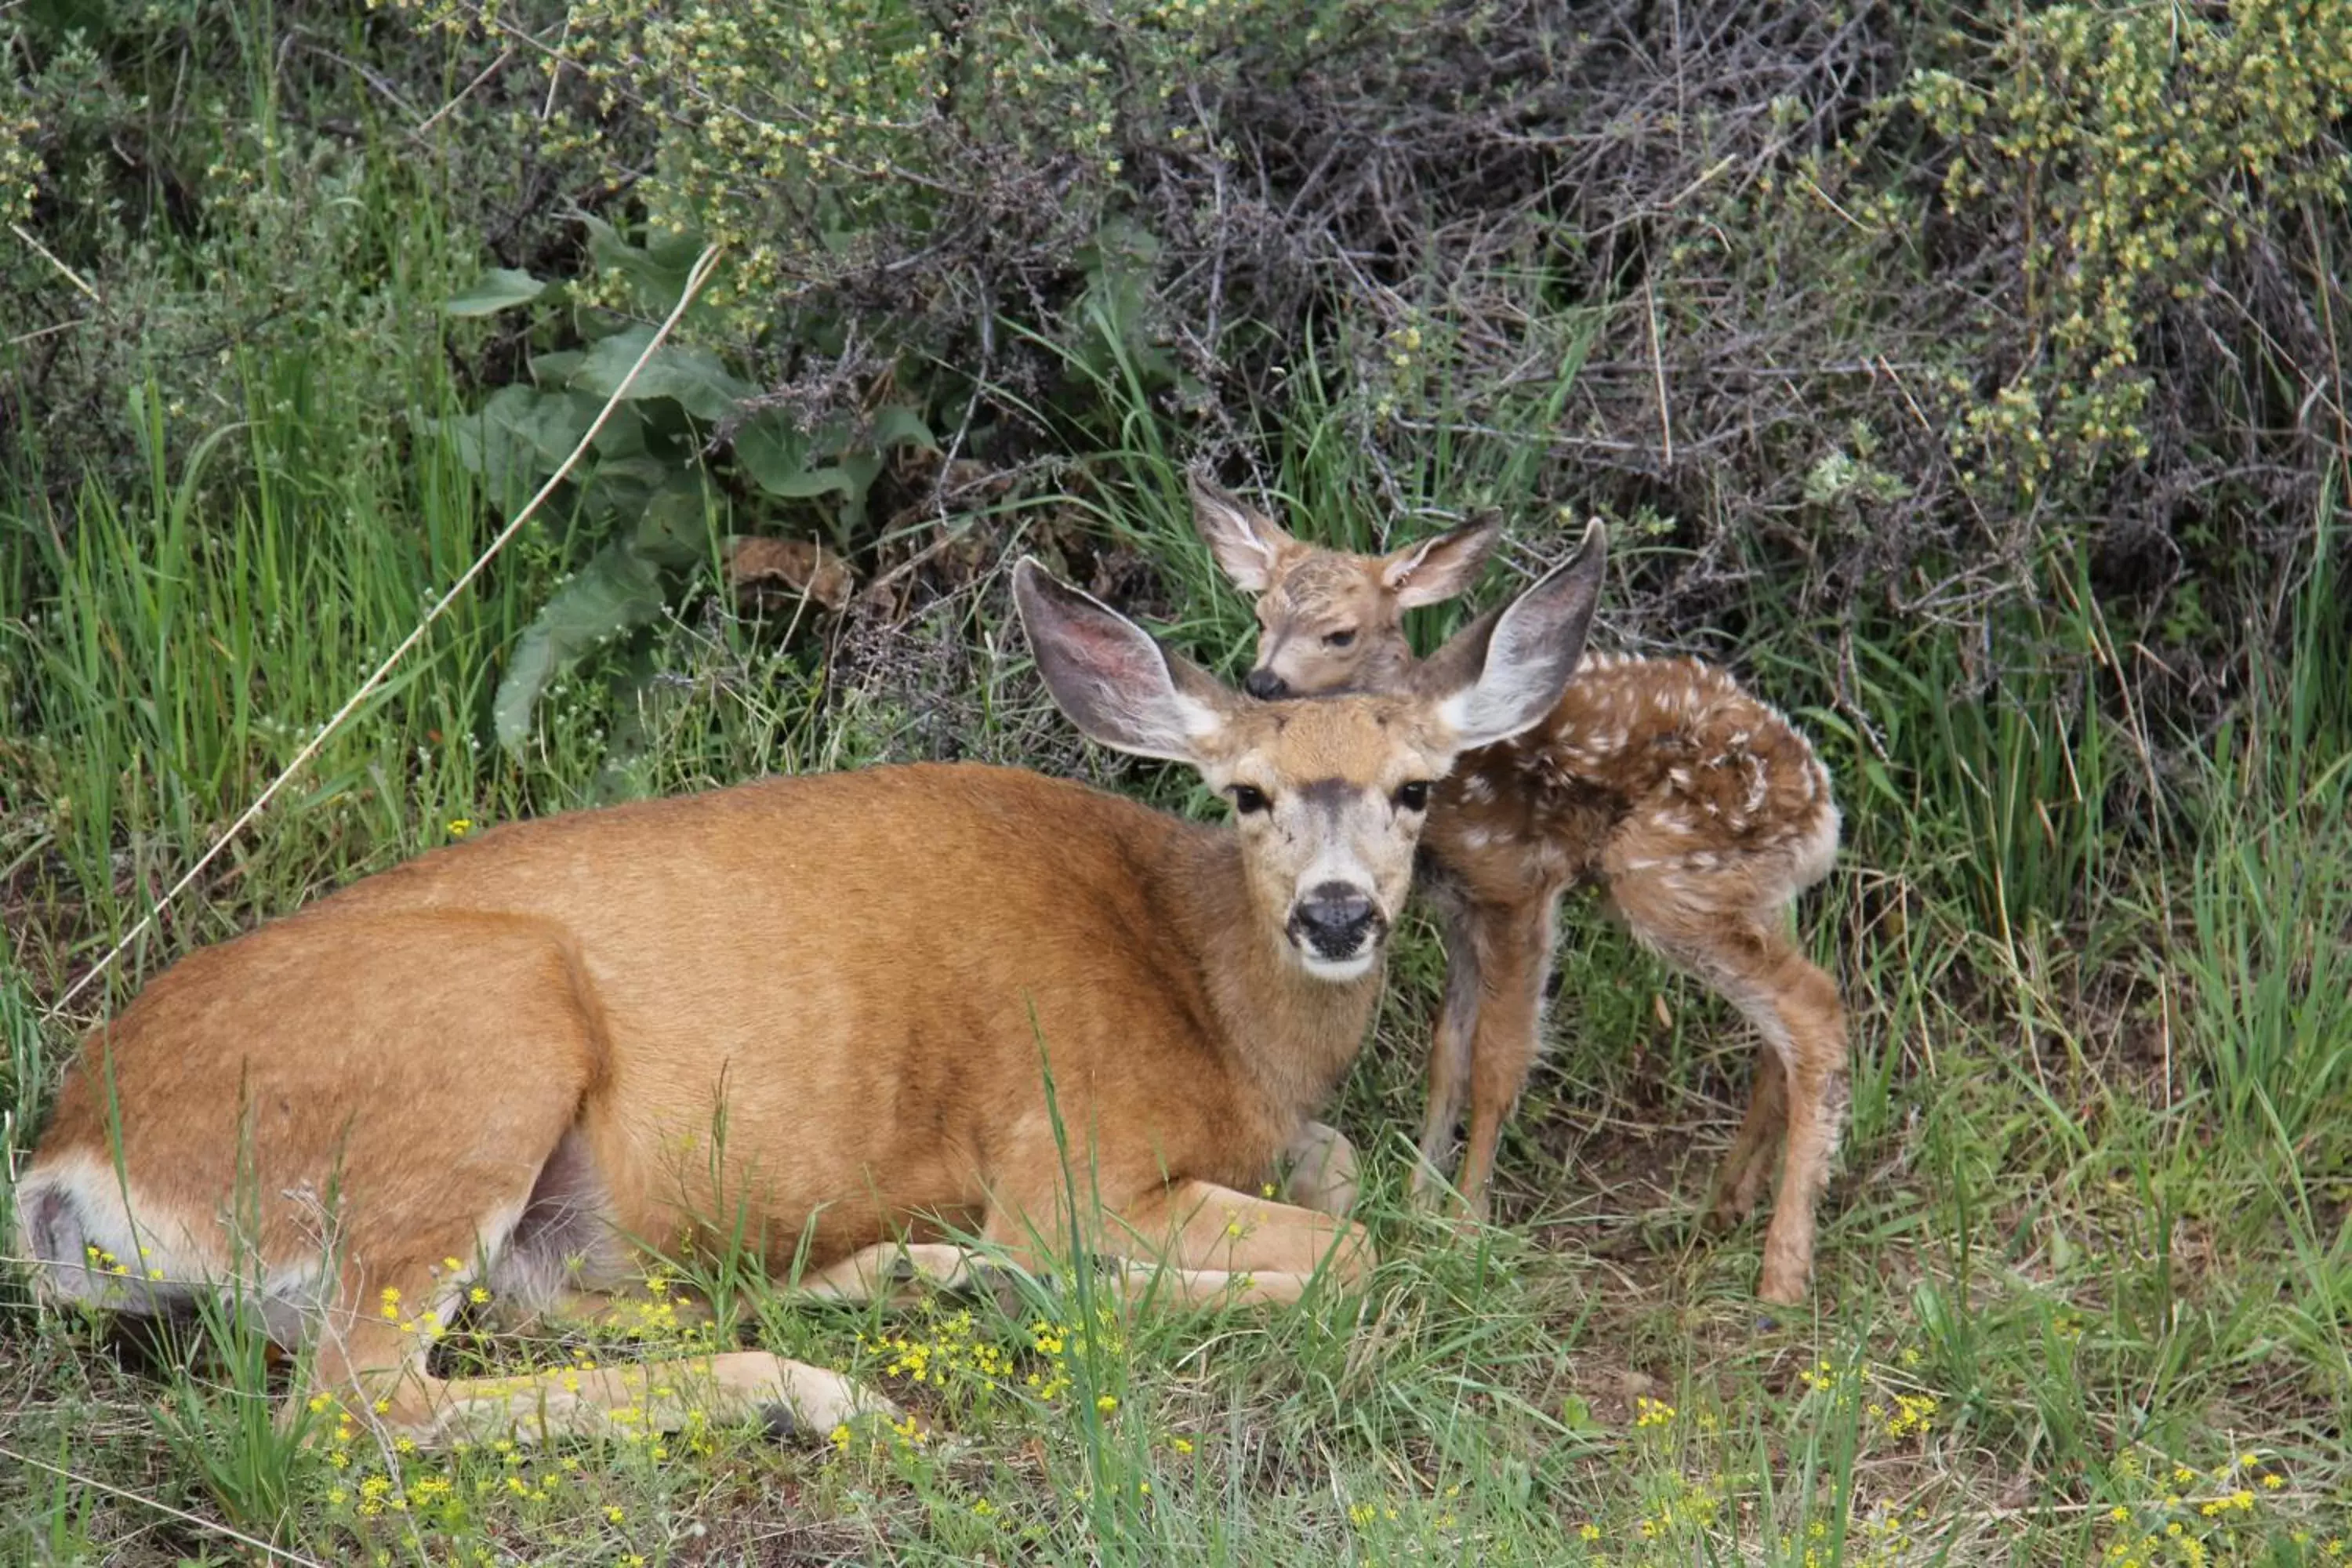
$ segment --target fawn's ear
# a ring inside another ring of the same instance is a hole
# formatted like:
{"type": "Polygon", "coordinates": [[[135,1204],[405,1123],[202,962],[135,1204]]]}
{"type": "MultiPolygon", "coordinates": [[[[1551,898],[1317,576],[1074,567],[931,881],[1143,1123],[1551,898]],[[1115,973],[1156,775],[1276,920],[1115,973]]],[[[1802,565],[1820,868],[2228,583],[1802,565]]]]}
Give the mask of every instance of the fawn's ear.
{"type": "Polygon", "coordinates": [[[1139,754],[1197,764],[1202,745],[1223,730],[1226,721],[1226,694],[1213,679],[1165,649],[1143,629],[1091,596],[1060,581],[1028,556],[1014,567],[1015,599],[1043,679],[1055,702],[1084,734],[1104,745],[1139,754]]]}
{"type": "Polygon", "coordinates": [[[1209,546],[1219,565],[1238,590],[1252,595],[1261,594],[1270,585],[1284,553],[1296,547],[1296,542],[1272,520],[1223,490],[1195,470],[1187,476],[1196,529],[1209,546]]]}
{"type": "Polygon", "coordinates": [[[1502,538],[1503,525],[1498,519],[1464,526],[1392,552],[1381,560],[1379,579],[1402,608],[1413,608],[1455,597],[1474,584],[1477,574],[1502,538]]]}
{"type": "Polygon", "coordinates": [[[1458,751],[1475,749],[1518,734],[1544,718],[1558,703],[1580,661],[1605,571],[1605,526],[1596,518],[1591,521],[1575,554],[1497,610],[1490,611],[1454,636],[1416,670],[1415,687],[1454,734],[1458,751]]]}

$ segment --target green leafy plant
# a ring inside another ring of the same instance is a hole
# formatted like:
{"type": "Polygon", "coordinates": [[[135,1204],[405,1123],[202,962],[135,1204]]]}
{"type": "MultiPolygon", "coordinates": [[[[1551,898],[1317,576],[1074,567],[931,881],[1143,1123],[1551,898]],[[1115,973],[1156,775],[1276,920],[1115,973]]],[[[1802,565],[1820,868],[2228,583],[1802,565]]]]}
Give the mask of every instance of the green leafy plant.
{"type": "MultiPolygon", "coordinates": [[[[550,682],[599,647],[657,618],[698,570],[717,563],[730,528],[730,479],[753,502],[811,503],[835,548],[845,553],[864,532],[868,498],[894,452],[935,445],[920,407],[899,401],[805,430],[709,347],[670,341],[645,354],[655,330],[629,311],[593,305],[580,283],[541,280],[516,268],[494,268],[443,307],[453,317],[483,317],[534,307],[563,312],[579,345],[532,354],[529,381],[499,387],[477,411],[429,422],[495,501],[510,510],[559,471],[616,393],[624,401],[566,479],[555,505],[573,519],[572,547],[586,556],[541,608],[511,652],[492,708],[497,737],[511,752],[529,737],[534,710],[550,682]]],[[[625,282],[636,310],[665,313],[675,306],[702,243],[676,234],[634,244],[601,219],[584,218],[599,278],[625,282]]]]}

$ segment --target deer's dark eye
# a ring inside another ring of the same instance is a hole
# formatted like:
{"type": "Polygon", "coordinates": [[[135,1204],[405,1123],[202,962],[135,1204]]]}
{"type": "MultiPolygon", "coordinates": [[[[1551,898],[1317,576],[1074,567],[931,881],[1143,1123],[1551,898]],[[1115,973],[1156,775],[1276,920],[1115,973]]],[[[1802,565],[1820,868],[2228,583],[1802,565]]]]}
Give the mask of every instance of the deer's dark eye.
{"type": "Polygon", "coordinates": [[[1426,808],[1432,785],[1429,781],[1413,781],[1402,785],[1396,791],[1393,797],[1396,806],[1402,811],[1418,813],[1426,808]]]}
{"type": "Polygon", "coordinates": [[[1325,634],[1321,640],[1325,647],[1336,649],[1345,649],[1354,643],[1358,633],[1353,629],[1342,629],[1325,634]]]}
{"type": "Polygon", "coordinates": [[[1244,784],[1236,784],[1230,787],[1229,794],[1236,812],[1246,815],[1267,811],[1270,803],[1265,794],[1255,787],[1244,784]]]}

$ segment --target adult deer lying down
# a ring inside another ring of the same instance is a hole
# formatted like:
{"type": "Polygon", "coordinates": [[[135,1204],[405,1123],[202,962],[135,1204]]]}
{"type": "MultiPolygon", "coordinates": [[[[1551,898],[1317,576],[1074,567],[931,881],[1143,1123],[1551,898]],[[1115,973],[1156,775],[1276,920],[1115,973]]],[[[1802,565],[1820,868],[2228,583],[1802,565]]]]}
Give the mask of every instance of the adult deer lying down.
{"type": "Polygon", "coordinates": [[[1075,784],[992,766],[916,764],[759,784],[511,825],[360,881],[301,911],[181,960],[86,1040],[16,1194],[21,1237],[44,1297],[158,1312],[232,1280],[260,1301],[273,1338],[315,1343],[318,1387],[388,1405],[387,1426],[426,1445],[506,1429],[528,1437],[678,1425],[697,1393],[711,1420],[767,1419],[822,1430],[856,1411],[888,1408],[833,1373],[756,1352],[506,1379],[436,1379],[424,1346],[478,1282],[526,1309],[625,1286],[644,1247],[676,1256],[695,1217],[739,1223],[777,1271],[801,1254],[803,1286],[851,1296],[883,1289],[905,1268],[953,1283],[964,1258],[942,1236],[977,1233],[1031,1266],[1071,1217],[1039,1058],[1047,1052],[1087,1250],[1126,1266],[1111,1288],[1192,1300],[1297,1300],[1319,1266],[1348,1280],[1370,1266],[1366,1237],[1348,1221],[1249,1195],[1360,1051],[1430,791],[1460,750],[1492,743],[1542,718],[1573,669],[1601,576],[1598,544],[1439,653],[1414,694],[1274,705],[1244,701],[1106,607],[1023,561],[1015,595],[1047,687],[1082,731],[1109,747],[1189,763],[1234,805],[1237,826],[1199,826],[1075,784]]]}
{"type": "MultiPolygon", "coordinates": [[[[1840,1133],[1846,1099],[1844,1022],[1835,983],[1801,953],[1785,931],[1789,905],[1831,869],[1842,830],[1827,773],[1802,734],[1720,669],[1696,660],[1591,654],[1544,722],[1464,759],[1440,785],[1421,854],[1445,929],[1449,981],[1433,1038],[1418,1186],[1425,1189],[1454,1132],[1465,1088],[1470,1100],[1469,1137],[1454,1188],[1482,1215],[1501,1127],[1537,1057],[1560,892],[1574,881],[1595,882],[1644,944],[1707,980],[1758,1026],[1764,1041],[1747,1115],[1717,1182],[1710,1215],[1726,1225],[1753,1211],[1784,1130],[1786,1146],[1759,1294],[1775,1303],[1801,1301],[1811,1277],[1814,1212],[1840,1133]]],[[[1464,592],[1500,537],[1500,524],[1472,525],[1378,557],[1311,547],[1208,481],[1194,479],[1195,522],[1231,580],[1255,598],[1261,633],[1247,690],[1261,697],[1408,689],[1420,673],[1402,627],[1402,611],[1464,592]]]]}

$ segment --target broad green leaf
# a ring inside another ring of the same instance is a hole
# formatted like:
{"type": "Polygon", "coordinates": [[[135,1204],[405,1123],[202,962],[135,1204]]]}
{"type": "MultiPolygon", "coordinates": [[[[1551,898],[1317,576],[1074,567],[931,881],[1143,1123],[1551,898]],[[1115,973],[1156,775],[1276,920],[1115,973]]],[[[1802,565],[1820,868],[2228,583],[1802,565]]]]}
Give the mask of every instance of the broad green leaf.
{"type": "Polygon", "coordinates": [[[767,412],[739,426],[731,438],[731,449],[737,463],[752,481],[773,495],[785,493],[781,488],[805,470],[809,452],[807,437],[791,426],[783,415],[767,412]]]}
{"type": "Polygon", "coordinates": [[[847,494],[842,507],[838,531],[844,542],[866,521],[866,499],[875,479],[881,472],[885,460],[879,453],[868,450],[844,455],[838,468],[848,481],[847,494]]]}
{"type": "Polygon", "coordinates": [[[926,449],[936,449],[936,440],[919,410],[909,405],[893,405],[883,408],[874,417],[870,440],[875,449],[886,451],[897,447],[912,446],[926,449]]]}
{"type": "Polygon", "coordinates": [[[692,473],[678,464],[646,454],[599,460],[583,499],[589,520],[595,524],[600,534],[610,529],[633,527],[639,515],[670,487],[682,483],[691,487],[697,484],[692,473]]]}
{"type": "Polygon", "coordinates": [[[533,382],[545,389],[564,386],[584,358],[584,353],[578,350],[567,350],[531,355],[527,363],[533,382]]]}
{"type": "Polygon", "coordinates": [[[444,303],[445,312],[455,317],[480,317],[537,300],[549,290],[549,284],[520,270],[501,268],[490,269],[470,288],[444,303]]]}
{"type": "Polygon", "coordinates": [[[1099,226],[1091,243],[1076,251],[1076,259],[1089,279],[1076,315],[1092,329],[1074,348],[1079,362],[1097,378],[1107,381],[1129,374],[1147,389],[1177,384],[1185,379],[1171,357],[1153,341],[1150,324],[1155,299],[1151,286],[1154,265],[1162,247],[1154,236],[1130,219],[1114,216],[1099,226]]]}
{"type": "Polygon", "coordinates": [[[697,472],[684,469],[676,474],[646,502],[639,513],[632,537],[639,553],[665,567],[686,567],[710,557],[713,523],[697,472]]]}
{"type": "MultiPolygon", "coordinates": [[[[446,416],[436,426],[462,467],[480,478],[488,495],[500,506],[508,505],[542,480],[562,458],[541,458],[539,426],[549,416],[540,407],[548,395],[519,384],[498,388],[477,413],[446,416]]],[[[573,434],[585,427],[584,418],[573,434]]]]}
{"type": "MultiPolygon", "coordinates": [[[[592,447],[601,460],[608,462],[621,459],[655,458],[649,444],[648,425],[640,409],[632,404],[623,404],[617,407],[596,436],[592,447]]],[[[602,400],[591,399],[600,405],[602,400]]]]}
{"type": "Polygon", "coordinates": [[[585,394],[574,392],[533,393],[530,402],[515,398],[507,407],[507,422],[513,434],[536,452],[541,461],[541,476],[552,472],[572,453],[601,408],[601,401],[585,394]]]}
{"type": "Polygon", "coordinates": [[[843,467],[828,465],[804,470],[784,478],[778,483],[763,486],[770,493],[783,499],[806,499],[835,492],[849,495],[856,492],[855,480],[843,467]]]}
{"type": "Polygon", "coordinates": [[[656,566],[625,542],[606,545],[544,605],[519,640],[494,697],[493,714],[498,741],[510,752],[519,752],[530,733],[535,705],[549,681],[600,645],[657,616],[664,605],[656,566]]]}
{"type": "Polygon", "coordinates": [[[611,226],[594,217],[584,218],[592,257],[599,270],[618,271],[628,279],[641,304],[651,312],[665,314],[675,306],[703,246],[700,237],[692,235],[661,236],[644,247],[632,244],[611,226]]]}
{"type": "MultiPolygon", "coordinates": [[[[627,391],[630,401],[670,397],[696,417],[714,423],[731,412],[738,403],[756,394],[757,388],[727,372],[716,354],[701,348],[667,343],[656,350],[627,391]]],[[[572,386],[607,398],[618,388],[652,338],[654,329],[641,325],[600,341],[588,350],[570,378],[572,386]]]]}

